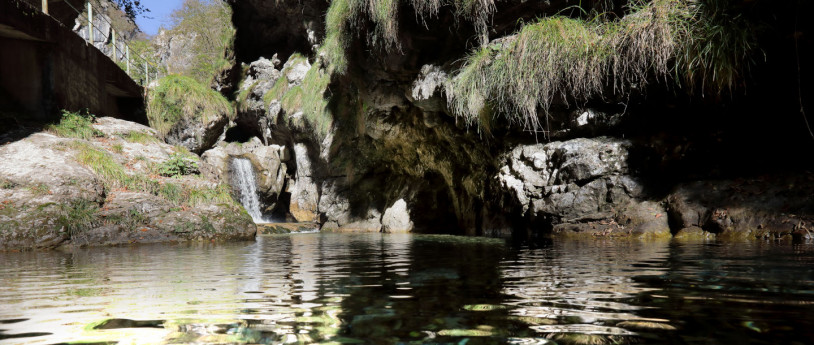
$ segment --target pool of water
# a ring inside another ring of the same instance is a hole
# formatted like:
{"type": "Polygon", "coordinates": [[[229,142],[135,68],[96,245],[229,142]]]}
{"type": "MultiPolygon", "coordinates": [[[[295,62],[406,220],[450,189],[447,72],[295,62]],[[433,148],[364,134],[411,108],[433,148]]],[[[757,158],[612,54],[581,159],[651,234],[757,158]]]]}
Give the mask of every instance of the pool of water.
{"type": "Polygon", "coordinates": [[[570,241],[527,245],[492,239],[439,236],[368,234],[317,234],[267,235],[254,242],[219,244],[152,245],[85,249],[72,252],[0,253],[0,343],[17,344],[107,343],[138,344],[175,343],[218,344],[224,343],[514,344],[814,344],[814,245],[783,243],[701,243],[602,241],[570,241]]]}

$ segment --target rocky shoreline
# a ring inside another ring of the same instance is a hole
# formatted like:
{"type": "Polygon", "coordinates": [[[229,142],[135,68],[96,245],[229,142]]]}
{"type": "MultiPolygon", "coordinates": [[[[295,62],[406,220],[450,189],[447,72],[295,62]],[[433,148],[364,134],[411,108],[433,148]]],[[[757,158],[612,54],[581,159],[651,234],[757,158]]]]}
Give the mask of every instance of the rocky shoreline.
{"type": "MultiPolygon", "coordinates": [[[[0,146],[0,200],[0,250],[33,249],[201,240],[238,240],[254,238],[257,229],[248,215],[216,181],[196,175],[174,177],[160,176],[156,169],[180,153],[180,149],[157,140],[154,129],[138,124],[111,118],[100,118],[93,126],[98,135],[90,140],[61,137],[48,132],[34,133],[23,139],[0,146]]],[[[198,163],[194,155],[185,155],[184,159],[198,163]]]]}

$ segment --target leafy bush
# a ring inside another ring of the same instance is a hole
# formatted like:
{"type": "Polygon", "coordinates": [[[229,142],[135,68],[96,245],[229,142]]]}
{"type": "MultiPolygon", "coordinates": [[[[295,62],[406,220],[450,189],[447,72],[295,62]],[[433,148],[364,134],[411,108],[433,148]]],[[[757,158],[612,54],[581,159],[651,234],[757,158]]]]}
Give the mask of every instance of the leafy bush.
{"type": "Polygon", "coordinates": [[[65,137],[78,138],[88,140],[97,137],[102,137],[105,135],[102,132],[92,127],[92,125],[95,120],[95,116],[86,112],[84,114],[79,112],[71,112],[66,110],[62,110],[62,114],[60,122],[56,124],[48,125],[45,129],[59,136],[65,137]]]}
{"type": "Polygon", "coordinates": [[[168,177],[177,177],[186,175],[199,174],[200,172],[197,163],[187,155],[182,153],[173,153],[168,160],[165,161],[156,165],[156,172],[160,175],[168,177]]]}

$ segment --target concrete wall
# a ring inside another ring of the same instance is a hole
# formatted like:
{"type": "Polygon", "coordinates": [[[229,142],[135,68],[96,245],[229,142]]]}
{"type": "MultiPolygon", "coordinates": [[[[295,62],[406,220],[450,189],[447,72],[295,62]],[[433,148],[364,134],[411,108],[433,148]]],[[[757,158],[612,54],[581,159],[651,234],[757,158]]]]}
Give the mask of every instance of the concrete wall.
{"type": "Polygon", "coordinates": [[[33,120],[52,120],[57,118],[60,108],[74,111],[86,109],[97,116],[111,116],[146,123],[146,117],[144,112],[143,89],[137,84],[111,60],[97,49],[88,44],[71,30],[52,18],[15,1],[0,1],[0,94],[0,107],[15,108],[31,115],[33,120]]]}

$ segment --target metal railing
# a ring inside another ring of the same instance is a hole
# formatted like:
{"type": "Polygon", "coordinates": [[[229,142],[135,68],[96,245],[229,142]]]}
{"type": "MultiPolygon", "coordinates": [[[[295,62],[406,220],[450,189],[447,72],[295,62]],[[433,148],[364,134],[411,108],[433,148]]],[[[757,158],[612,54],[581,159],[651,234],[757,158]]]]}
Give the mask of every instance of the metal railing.
{"type": "MultiPolygon", "coordinates": [[[[122,43],[117,44],[117,31],[115,27],[107,17],[103,15],[96,16],[109,25],[111,29],[111,33],[104,33],[106,38],[103,43],[110,46],[111,53],[107,55],[135,81],[143,86],[148,86],[151,80],[156,80],[163,74],[161,69],[158,64],[146,58],[133,49],[121,35],[118,35],[119,41],[122,43]],[[120,45],[124,46],[123,51],[120,45]]],[[[67,0],[62,2],[70,7],[87,26],[88,34],[85,38],[87,43],[99,49],[96,45],[94,34],[94,11],[98,14],[103,12],[96,8],[91,1],[85,1],[85,7],[81,11],[67,0]]],[[[49,16],[66,28],[73,28],[49,13],[49,0],[40,0],[38,6],[36,0],[22,0],[17,3],[25,3],[31,8],[49,16]]]]}

